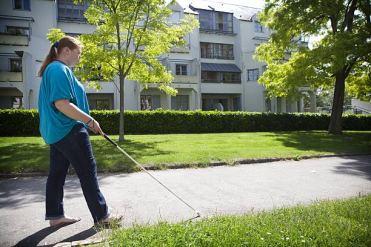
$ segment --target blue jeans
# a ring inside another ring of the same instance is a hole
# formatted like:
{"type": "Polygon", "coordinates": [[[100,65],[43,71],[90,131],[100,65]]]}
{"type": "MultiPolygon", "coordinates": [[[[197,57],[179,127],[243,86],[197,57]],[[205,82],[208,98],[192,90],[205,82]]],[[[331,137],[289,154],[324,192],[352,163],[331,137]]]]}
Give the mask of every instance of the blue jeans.
{"type": "Polygon", "coordinates": [[[97,173],[96,162],[92,150],[88,132],[84,125],[78,122],[64,138],[56,143],[50,145],[50,168],[46,186],[46,220],[57,219],[64,216],[63,199],[63,188],[69,165],[72,164],[79,178],[83,193],[89,209],[95,223],[102,219],[108,217],[108,210],[105,199],[99,188],[97,177],[97,173]]]}

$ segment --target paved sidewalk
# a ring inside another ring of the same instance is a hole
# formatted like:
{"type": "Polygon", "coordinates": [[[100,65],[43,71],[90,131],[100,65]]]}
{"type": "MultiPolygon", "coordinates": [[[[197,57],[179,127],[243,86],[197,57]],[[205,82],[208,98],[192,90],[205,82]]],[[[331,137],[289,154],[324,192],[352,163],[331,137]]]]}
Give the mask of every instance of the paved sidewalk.
{"type": "MultiPolygon", "coordinates": [[[[285,161],[228,167],[215,167],[211,168],[152,171],[155,176],[193,206],[199,210],[203,217],[207,217],[217,214],[239,214],[254,211],[294,205],[300,203],[309,203],[317,199],[327,199],[344,198],[371,193],[371,156],[361,156],[335,157],[294,161],[285,161]]],[[[7,179],[0,180],[0,246],[11,246],[16,244],[20,246],[53,245],[57,243],[91,239],[102,237],[102,233],[97,233],[92,227],[92,220],[81,191],[79,181],[76,176],[71,176],[66,179],[65,192],[65,209],[67,214],[81,217],[82,221],[66,227],[55,230],[50,229],[44,219],[44,198],[46,177],[42,177],[7,179]]],[[[140,173],[100,176],[100,185],[108,203],[117,213],[124,215],[124,225],[129,226],[135,223],[155,223],[160,220],[175,222],[187,219],[194,216],[193,212],[164,189],[146,174],[140,173]]]]}

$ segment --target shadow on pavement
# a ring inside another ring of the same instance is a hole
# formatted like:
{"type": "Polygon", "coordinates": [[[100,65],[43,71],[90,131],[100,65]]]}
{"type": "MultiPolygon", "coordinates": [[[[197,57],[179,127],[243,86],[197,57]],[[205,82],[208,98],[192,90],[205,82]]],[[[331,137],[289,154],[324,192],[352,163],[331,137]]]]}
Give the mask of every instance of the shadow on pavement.
{"type": "Polygon", "coordinates": [[[335,173],[352,175],[365,177],[366,179],[371,180],[371,163],[370,156],[364,155],[366,156],[347,156],[341,157],[347,161],[343,162],[342,162],[337,165],[334,170],[335,173]]]}
{"type": "MultiPolygon", "coordinates": [[[[56,228],[54,227],[47,227],[42,229],[23,239],[16,244],[15,247],[26,247],[37,246],[44,238],[62,228],[64,226],[61,226],[56,228]]],[[[90,228],[85,230],[72,236],[61,241],[59,242],[68,242],[79,241],[84,240],[96,234],[98,232],[92,227],[90,228]]],[[[48,246],[53,246],[58,243],[53,243],[55,244],[50,245],[48,246]]],[[[49,245],[44,245],[47,246],[49,245]]]]}

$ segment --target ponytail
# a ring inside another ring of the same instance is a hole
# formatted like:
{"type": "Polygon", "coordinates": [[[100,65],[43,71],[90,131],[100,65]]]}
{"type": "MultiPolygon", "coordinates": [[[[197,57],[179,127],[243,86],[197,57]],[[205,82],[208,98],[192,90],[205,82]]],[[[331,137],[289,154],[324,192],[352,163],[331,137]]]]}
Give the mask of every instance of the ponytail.
{"type": "Polygon", "coordinates": [[[47,56],[43,62],[41,67],[38,73],[38,76],[42,76],[44,71],[49,63],[53,62],[57,57],[57,47],[55,47],[55,42],[51,47],[49,52],[47,56]]]}
{"type": "Polygon", "coordinates": [[[38,73],[38,76],[42,76],[46,68],[51,62],[55,61],[60,53],[64,47],[67,47],[72,50],[77,48],[82,47],[80,41],[70,36],[64,36],[63,38],[53,44],[50,49],[48,54],[43,62],[41,67],[38,73]]]}

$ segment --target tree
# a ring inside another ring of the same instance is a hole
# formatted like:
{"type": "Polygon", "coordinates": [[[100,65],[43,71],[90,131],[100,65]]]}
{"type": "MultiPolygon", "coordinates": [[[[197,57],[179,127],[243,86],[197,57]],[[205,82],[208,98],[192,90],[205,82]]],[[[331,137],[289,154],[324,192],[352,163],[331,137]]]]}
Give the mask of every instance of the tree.
{"type": "Polygon", "coordinates": [[[280,96],[299,95],[299,87],[308,86],[314,90],[333,88],[334,92],[330,122],[328,132],[332,134],[342,134],[341,118],[343,111],[345,83],[356,92],[359,87],[369,90],[370,86],[371,35],[370,12],[370,0],[318,0],[312,1],[300,0],[296,1],[282,0],[266,0],[266,6],[259,16],[261,22],[274,31],[268,42],[259,46],[256,53],[257,59],[267,62],[267,70],[258,81],[264,84],[269,92],[280,96]],[[321,40],[315,43],[312,49],[302,45],[299,38],[303,35],[308,36],[317,35],[322,36],[321,40]],[[364,87],[361,85],[369,85],[364,87]]]}
{"type": "MultiPolygon", "coordinates": [[[[159,58],[164,54],[169,53],[172,47],[185,45],[185,41],[183,37],[194,29],[198,27],[198,22],[193,16],[187,15],[177,24],[170,24],[168,20],[172,12],[168,5],[174,4],[164,0],[89,0],[89,6],[84,15],[88,23],[96,26],[96,30],[90,34],[83,34],[79,37],[84,46],[83,53],[76,71],[81,80],[93,82],[97,79],[104,81],[113,81],[117,75],[119,79],[119,87],[115,84],[120,93],[120,108],[119,141],[124,141],[124,87],[125,79],[138,81],[147,87],[149,83],[156,83],[161,91],[174,95],[178,92],[170,86],[174,77],[161,62],[159,58]]],[[[75,3],[80,3],[84,0],[79,0],[75,3]]]]}

